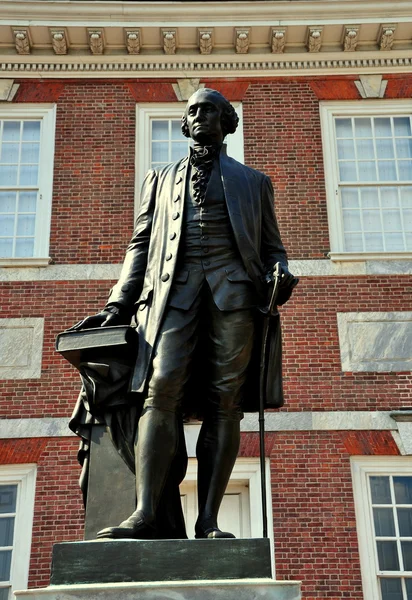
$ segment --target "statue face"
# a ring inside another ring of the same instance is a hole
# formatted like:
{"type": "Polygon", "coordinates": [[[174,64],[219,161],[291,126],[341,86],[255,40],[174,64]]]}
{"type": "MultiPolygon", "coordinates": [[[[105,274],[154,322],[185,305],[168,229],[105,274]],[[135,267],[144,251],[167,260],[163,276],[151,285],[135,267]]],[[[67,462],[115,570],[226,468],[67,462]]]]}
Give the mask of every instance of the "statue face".
{"type": "Polygon", "coordinates": [[[194,141],[205,145],[217,142],[222,142],[224,137],[221,126],[221,115],[222,109],[214,96],[207,92],[196,92],[189,100],[186,110],[187,123],[190,135],[194,141]]]}

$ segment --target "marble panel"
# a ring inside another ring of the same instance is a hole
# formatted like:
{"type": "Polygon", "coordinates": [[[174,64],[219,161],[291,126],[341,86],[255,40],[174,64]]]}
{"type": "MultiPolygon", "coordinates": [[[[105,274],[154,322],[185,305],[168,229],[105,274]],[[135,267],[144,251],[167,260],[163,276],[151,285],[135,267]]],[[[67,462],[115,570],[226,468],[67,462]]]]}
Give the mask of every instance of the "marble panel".
{"type": "Polygon", "coordinates": [[[39,378],[41,373],[44,320],[43,318],[13,318],[9,319],[0,319],[0,379],[16,379],[39,378]]]}
{"type": "Polygon", "coordinates": [[[409,371],[412,366],[412,312],[376,312],[342,313],[337,314],[342,370],[347,372],[374,371],[382,372],[409,371]]]}

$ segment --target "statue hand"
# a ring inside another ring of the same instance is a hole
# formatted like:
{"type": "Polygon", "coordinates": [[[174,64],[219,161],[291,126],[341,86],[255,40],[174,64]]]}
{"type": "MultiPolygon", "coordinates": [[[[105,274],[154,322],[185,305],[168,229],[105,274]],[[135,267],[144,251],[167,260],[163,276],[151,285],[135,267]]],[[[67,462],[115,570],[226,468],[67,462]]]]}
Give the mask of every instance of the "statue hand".
{"type": "Polygon", "coordinates": [[[281,279],[280,279],[278,295],[276,304],[281,305],[285,304],[290,298],[294,289],[300,280],[290,272],[287,267],[282,265],[281,270],[281,279]]]}
{"type": "Polygon", "coordinates": [[[130,323],[130,319],[125,317],[117,307],[113,306],[109,306],[99,313],[85,318],[77,323],[66,331],[71,331],[87,329],[91,328],[104,327],[128,324],[130,323]]]}

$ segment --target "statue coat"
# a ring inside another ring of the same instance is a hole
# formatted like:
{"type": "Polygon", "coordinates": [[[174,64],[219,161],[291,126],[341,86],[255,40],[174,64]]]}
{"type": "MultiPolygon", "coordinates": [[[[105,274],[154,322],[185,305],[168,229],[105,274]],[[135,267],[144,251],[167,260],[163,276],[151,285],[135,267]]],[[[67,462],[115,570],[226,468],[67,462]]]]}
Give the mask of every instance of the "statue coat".
{"type": "MultiPolygon", "coordinates": [[[[167,302],[175,271],[183,220],[183,210],[189,161],[187,157],[177,162],[148,172],[142,187],[140,208],[132,238],[128,247],[119,280],[110,292],[108,303],[123,306],[136,315],[139,337],[138,355],[131,382],[131,392],[143,393],[152,358],[152,351],[167,302]]],[[[262,173],[246,166],[227,156],[224,145],[220,154],[220,170],[228,212],[236,243],[246,271],[257,292],[261,306],[266,306],[269,291],[265,276],[277,261],[287,266],[286,253],[281,241],[274,210],[273,188],[269,178],[262,173]]],[[[281,406],[283,402],[281,379],[281,353],[279,315],[273,318],[269,343],[271,363],[265,373],[267,379],[265,403],[267,407],[281,406]]],[[[255,356],[252,361],[248,399],[248,405],[244,410],[258,410],[258,385],[260,356],[259,335],[257,335],[255,356]]],[[[259,331],[259,318],[257,309],[257,331],[259,331]]]]}

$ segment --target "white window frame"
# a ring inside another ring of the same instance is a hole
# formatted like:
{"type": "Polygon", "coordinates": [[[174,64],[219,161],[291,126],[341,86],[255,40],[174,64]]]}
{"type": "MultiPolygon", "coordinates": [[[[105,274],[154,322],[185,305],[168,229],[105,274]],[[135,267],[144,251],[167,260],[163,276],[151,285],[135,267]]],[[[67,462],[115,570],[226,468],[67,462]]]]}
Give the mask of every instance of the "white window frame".
{"type": "Polygon", "coordinates": [[[412,114],[412,103],[410,99],[388,100],[332,101],[320,101],[320,114],[325,175],[328,220],[331,250],[329,254],[330,259],[335,261],[386,260],[412,259],[412,252],[343,252],[343,223],[338,196],[338,166],[336,146],[334,121],[335,117],[380,116],[395,116],[407,113],[412,114]]]}
{"type": "MultiPolygon", "coordinates": [[[[153,118],[159,119],[163,118],[166,119],[181,118],[184,112],[186,106],[186,102],[178,102],[174,103],[140,103],[136,104],[136,125],[135,170],[136,175],[135,184],[135,211],[137,211],[139,205],[140,193],[141,187],[145,176],[150,167],[150,149],[151,145],[150,132],[150,125],[153,118]]],[[[242,163],[244,162],[243,119],[242,104],[239,102],[233,102],[232,104],[236,110],[239,118],[238,128],[234,134],[228,135],[226,139],[228,155],[242,163]]]]}
{"type": "MultiPolygon", "coordinates": [[[[261,485],[260,462],[260,458],[239,457],[236,461],[230,479],[230,483],[246,484],[249,492],[250,530],[250,538],[261,538],[263,531],[263,521],[262,506],[261,485]]],[[[265,462],[266,480],[266,495],[268,535],[270,542],[273,576],[275,579],[274,544],[274,535],[271,486],[270,459],[266,458],[265,462]]],[[[187,481],[197,481],[197,469],[198,467],[196,458],[189,458],[185,479],[182,485],[187,481]]]]}
{"type": "Polygon", "coordinates": [[[412,476],[412,457],[407,456],[403,457],[365,456],[351,457],[351,466],[357,530],[361,569],[364,600],[377,600],[381,597],[377,569],[378,563],[371,506],[370,488],[368,480],[368,476],[379,475],[389,476],[404,475],[412,476]]]}
{"type": "MultiPolygon", "coordinates": [[[[0,484],[5,485],[18,485],[16,511],[11,568],[11,591],[27,589],[28,585],[33,519],[35,495],[36,473],[37,468],[36,464],[26,464],[22,465],[10,465],[0,466],[0,484]]],[[[9,596],[9,600],[12,600],[13,596],[12,591],[9,596]]]]}
{"type": "Polygon", "coordinates": [[[49,251],[53,182],[56,116],[56,104],[34,104],[28,103],[26,104],[15,104],[11,106],[0,106],[0,119],[20,120],[29,119],[41,119],[39,170],[39,198],[36,213],[34,257],[14,257],[10,258],[0,257],[0,266],[44,266],[50,263],[49,251]]]}

